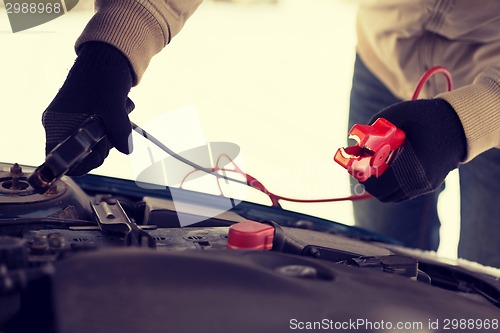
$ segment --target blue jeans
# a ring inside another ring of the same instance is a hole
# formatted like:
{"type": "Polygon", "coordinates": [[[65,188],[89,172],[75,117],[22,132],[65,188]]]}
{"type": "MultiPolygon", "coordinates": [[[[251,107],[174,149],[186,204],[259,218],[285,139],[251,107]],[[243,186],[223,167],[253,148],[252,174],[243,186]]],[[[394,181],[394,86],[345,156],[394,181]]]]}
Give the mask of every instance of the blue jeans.
{"type": "MultiPolygon", "coordinates": [[[[500,167],[500,151],[493,149],[482,154],[469,163],[459,166],[461,202],[461,229],[458,256],[463,258],[479,262],[486,265],[500,267],[500,203],[499,199],[500,187],[499,175],[500,167]]],[[[427,250],[437,250],[439,243],[439,232],[440,224],[437,212],[437,199],[442,189],[433,193],[402,203],[383,203],[375,199],[354,202],[354,216],[356,225],[391,237],[403,243],[405,246],[427,250]]],[[[355,63],[350,101],[349,128],[358,123],[367,123],[375,113],[390,105],[401,101],[392,94],[364,65],[358,56],[355,63]]],[[[352,189],[358,182],[351,177],[352,189]]]]}

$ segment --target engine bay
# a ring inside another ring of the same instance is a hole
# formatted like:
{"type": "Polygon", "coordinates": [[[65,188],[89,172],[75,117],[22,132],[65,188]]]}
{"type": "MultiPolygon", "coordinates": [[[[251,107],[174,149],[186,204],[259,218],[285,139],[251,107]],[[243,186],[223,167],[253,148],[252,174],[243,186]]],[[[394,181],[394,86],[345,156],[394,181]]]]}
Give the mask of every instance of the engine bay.
{"type": "MultiPolygon", "coordinates": [[[[241,201],[227,209],[227,198],[179,189],[147,189],[129,180],[92,175],[76,178],[64,177],[43,194],[38,194],[26,180],[34,168],[17,164],[0,163],[0,332],[194,332],[199,329],[207,332],[254,331],[289,332],[293,323],[318,322],[327,319],[337,324],[360,319],[354,331],[373,332],[379,331],[366,323],[395,322],[400,318],[422,323],[422,333],[433,321],[457,318],[472,318],[498,322],[500,310],[500,276],[448,263],[402,247],[394,241],[362,229],[283,209],[241,201]]],[[[441,332],[442,327],[424,332],[441,332]]]]}

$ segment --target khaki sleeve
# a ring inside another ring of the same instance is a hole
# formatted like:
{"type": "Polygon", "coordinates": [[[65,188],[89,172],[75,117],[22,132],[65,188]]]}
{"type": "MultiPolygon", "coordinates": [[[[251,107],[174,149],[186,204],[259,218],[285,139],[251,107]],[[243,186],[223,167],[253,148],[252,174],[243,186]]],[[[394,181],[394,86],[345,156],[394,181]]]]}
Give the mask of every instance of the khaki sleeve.
{"type": "Polygon", "coordinates": [[[109,0],[95,0],[95,13],[76,42],[75,48],[77,53],[81,44],[90,41],[98,41],[110,44],[122,51],[130,61],[134,74],[134,86],[139,82],[153,56],[162,50],[181,29],[186,21],[200,4],[203,0],[121,0],[117,1],[109,0]]]}
{"type": "Polygon", "coordinates": [[[452,91],[438,95],[437,97],[444,99],[455,109],[462,123],[467,141],[467,154],[464,162],[468,162],[481,153],[492,148],[500,148],[500,66],[486,69],[474,80],[473,84],[462,87],[452,91]]]}

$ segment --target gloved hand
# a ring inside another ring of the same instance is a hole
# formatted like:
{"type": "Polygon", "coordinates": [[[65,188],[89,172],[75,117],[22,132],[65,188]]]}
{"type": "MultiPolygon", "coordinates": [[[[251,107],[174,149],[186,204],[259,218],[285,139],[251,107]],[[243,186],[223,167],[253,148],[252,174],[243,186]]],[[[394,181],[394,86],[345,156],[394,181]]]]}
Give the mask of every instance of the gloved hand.
{"type": "Polygon", "coordinates": [[[127,58],[118,50],[112,46],[101,42],[86,42],[80,49],[77,58],[60,90],[43,114],[42,121],[46,134],[46,154],[76,130],[91,115],[96,115],[101,118],[107,137],[99,142],[82,162],[69,171],[68,175],[82,175],[101,165],[113,146],[126,155],[132,151],[131,126],[127,113],[133,108],[133,104],[127,96],[132,86],[132,71],[127,58]]]}
{"type": "Polygon", "coordinates": [[[457,167],[464,158],[466,153],[466,140],[463,128],[458,116],[450,104],[442,99],[431,99],[402,102],[391,106],[381,111],[374,116],[370,123],[381,117],[387,119],[406,133],[406,141],[388,169],[379,178],[371,177],[363,183],[368,192],[383,202],[399,202],[411,199],[438,189],[449,172],[457,167]]]}

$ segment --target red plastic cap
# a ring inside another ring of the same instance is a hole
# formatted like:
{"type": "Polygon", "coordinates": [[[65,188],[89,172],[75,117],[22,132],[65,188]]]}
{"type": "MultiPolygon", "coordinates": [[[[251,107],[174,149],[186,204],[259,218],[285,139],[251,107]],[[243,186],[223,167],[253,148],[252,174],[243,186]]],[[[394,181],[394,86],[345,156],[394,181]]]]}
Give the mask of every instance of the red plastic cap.
{"type": "Polygon", "coordinates": [[[272,226],[254,221],[247,220],[245,221],[231,225],[229,229],[227,248],[232,249],[259,250],[271,250],[273,245],[274,229],[272,226]]]}

